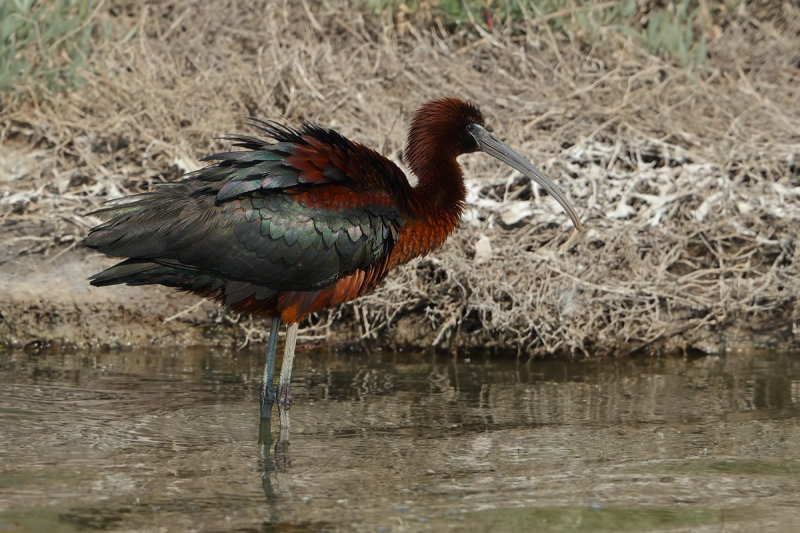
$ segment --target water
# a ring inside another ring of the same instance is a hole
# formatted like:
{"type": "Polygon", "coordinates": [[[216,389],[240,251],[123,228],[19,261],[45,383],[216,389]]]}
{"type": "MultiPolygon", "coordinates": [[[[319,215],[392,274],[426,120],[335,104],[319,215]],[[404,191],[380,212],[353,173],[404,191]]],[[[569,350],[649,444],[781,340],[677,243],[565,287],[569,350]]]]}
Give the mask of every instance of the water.
{"type": "Polygon", "coordinates": [[[533,362],[402,354],[300,354],[296,363],[290,446],[279,453],[258,444],[257,384],[261,374],[262,353],[193,351],[176,353],[139,351],[107,354],[31,354],[0,351],[0,531],[351,531],[611,531],[670,530],[715,531],[791,530],[800,520],[800,355],[766,353],[692,359],[647,359],[593,362],[533,362]]]}

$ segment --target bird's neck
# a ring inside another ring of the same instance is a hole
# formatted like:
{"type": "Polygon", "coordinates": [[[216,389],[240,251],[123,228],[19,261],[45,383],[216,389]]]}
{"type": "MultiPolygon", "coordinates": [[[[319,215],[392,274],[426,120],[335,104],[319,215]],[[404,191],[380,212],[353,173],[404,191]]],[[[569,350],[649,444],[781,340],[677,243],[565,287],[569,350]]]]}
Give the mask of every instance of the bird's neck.
{"type": "Polygon", "coordinates": [[[408,208],[407,219],[402,228],[391,261],[391,267],[404,263],[416,257],[425,255],[442,245],[459,223],[466,199],[466,191],[461,170],[455,158],[432,161],[427,165],[410,165],[418,179],[417,185],[411,189],[408,208]]]}
{"type": "Polygon", "coordinates": [[[466,198],[466,190],[461,169],[454,157],[440,156],[436,154],[432,154],[429,160],[422,163],[412,162],[411,169],[418,178],[418,183],[413,189],[413,205],[414,215],[418,218],[452,224],[450,231],[458,224],[463,210],[466,198]]]}

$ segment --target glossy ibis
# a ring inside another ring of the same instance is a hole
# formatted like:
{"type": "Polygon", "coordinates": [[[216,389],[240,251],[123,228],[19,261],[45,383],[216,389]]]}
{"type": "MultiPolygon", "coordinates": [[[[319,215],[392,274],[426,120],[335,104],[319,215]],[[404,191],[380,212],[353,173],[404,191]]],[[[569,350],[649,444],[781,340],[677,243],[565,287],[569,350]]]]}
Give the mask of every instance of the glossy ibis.
{"type": "Polygon", "coordinates": [[[485,129],[483,116],[474,104],[447,97],[425,103],[412,117],[404,158],[419,181],[413,188],[397,165],[372,150],[326,128],[306,123],[297,130],[277,123],[254,120],[253,125],[274,141],[242,135],[228,137],[241,150],[216,154],[203,159],[216,162],[186,176],[183,180],[158,186],[153,191],[123,198],[94,213],[108,220],[90,231],[85,244],[107,255],[129,258],[91,277],[92,286],[162,284],[214,298],[238,312],[261,314],[272,318],[261,396],[261,418],[269,420],[275,396],[273,373],[278,331],[282,322],[288,325],[284,358],[277,391],[280,426],[288,426],[289,388],[298,323],[310,314],[356,298],[377,286],[393,268],[438,248],[459,223],[467,194],[457,156],[482,150],[529,177],[557,200],[579,230],[579,218],[561,190],[535,167],[485,129]]]}

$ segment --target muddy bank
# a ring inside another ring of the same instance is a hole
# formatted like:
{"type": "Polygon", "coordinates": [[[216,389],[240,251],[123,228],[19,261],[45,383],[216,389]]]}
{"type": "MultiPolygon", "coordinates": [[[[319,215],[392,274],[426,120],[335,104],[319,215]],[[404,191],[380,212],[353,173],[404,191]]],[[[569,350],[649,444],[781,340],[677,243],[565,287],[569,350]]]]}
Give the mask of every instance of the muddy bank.
{"type": "MultiPolygon", "coordinates": [[[[85,277],[109,264],[107,259],[79,251],[70,251],[54,260],[31,258],[16,263],[16,272],[10,273],[6,263],[0,285],[2,304],[0,318],[0,345],[31,351],[88,349],[105,351],[145,346],[172,347],[219,346],[237,349],[247,345],[256,346],[266,342],[269,324],[264,320],[227,312],[215,303],[163,287],[117,287],[105,290],[89,286],[85,277]]],[[[368,331],[356,305],[322,317],[316,317],[313,324],[301,329],[300,342],[308,348],[324,343],[336,345],[341,349],[404,350],[435,347],[450,352],[496,352],[512,355],[517,353],[517,347],[502,344],[479,322],[460,325],[463,330],[443,339],[441,331],[448,325],[430,321],[425,308],[399,313],[389,326],[377,332],[368,331]]],[[[798,346],[798,333],[791,314],[775,313],[772,321],[730,321],[721,328],[684,328],[646,343],[639,342],[620,343],[616,355],[686,351],[714,353],[758,347],[788,350],[798,346]]]]}
{"type": "Polygon", "coordinates": [[[375,293],[312,320],[303,333],[306,342],[363,342],[378,346],[437,347],[448,351],[476,348],[527,354],[605,355],[648,350],[696,350],[714,354],[738,343],[796,345],[800,336],[800,257],[796,240],[800,221],[800,73],[795,56],[800,17],[794,10],[763,16],[743,10],[728,17],[708,45],[708,59],[689,68],[635,49],[623,38],[597,47],[573,35],[552,34],[535,18],[491,33],[410,20],[403,27],[339,4],[315,5],[310,13],[268,3],[260,8],[276,15],[263,20],[237,9],[167,2],[102,9],[95,16],[115,23],[116,33],[95,46],[85,88],[1,108],[0,118],[0,344],[18,346],[49,344],[88,346],[257,343],[265,340],[263,323],[161,288],[88,288],[86,278],[110,262],[83,250],[81,240],[95,220],[84,215],[107,199],[145,190],[200,166],[200,157],[227,147],[218,134],[242,130],[241,119],[248,116],[322,122],[400,162],[406,124],[412,110],[427,98],[449,94],[476,101],[497,134],[532,160],[563,187],[580,212],[587,231],[576,236],[554,202],[484,156],[462,157],[469,188],[468,208],[461,226],[442,249],[393,273],[375,293]],[[135,39],[121,39],[135,23],[135,39]]]}

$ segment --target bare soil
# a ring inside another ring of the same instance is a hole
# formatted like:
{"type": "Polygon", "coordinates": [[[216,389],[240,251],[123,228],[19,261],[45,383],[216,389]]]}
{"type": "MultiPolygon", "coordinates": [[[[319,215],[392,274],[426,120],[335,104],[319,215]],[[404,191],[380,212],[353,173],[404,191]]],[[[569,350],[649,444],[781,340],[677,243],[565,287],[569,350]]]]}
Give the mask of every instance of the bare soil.
{"type": "Polygon", "coordinates": [[[581,214],[587,230],[576,235],[554,202],[485,155],[463,157],[471,202],[461,226],[443,248],[394,272],[375,293],[314,318],[303,328],[300,341],[365,343],[383,347],[437,347],[448,351],[482,349],[527,354],[600,355],[679,350],[715,353],[740,345],[800,345],[800,251],[800,11],[788,2],[764,14],[745,7],[721,20],[703,63],[688,67],[648,54],[622,33],[596,45],[587,35],[558,35],[536,18],[486,32],[477,26],[450,28],[426,16],[382,20],[337,2],[227,2],[111,3],[97,13],[98,22],[114,21],[114,33],[93,50],[86,87],[18,104],[3,102],[0,116],[0,345],[37,347],[50,344],[75,347],[135,345],[243,344],[263,341],[267,332],[261,319],[233,315],[208,302],[159,287],[89,288],[85,278],[112,262],[81,247],[87,229],[98,221],[85,215],[107,199],[140,191],[199,167],[201,157],[226,147],[217,135],[241,130],[246,116],[318,121],[399,161],[409,114],[426,99],[449,94],[477,102],[495,132],[561,184],[581,214]],[[139,28],[131,40],[121,39],[134,24],[139,28]]]}

